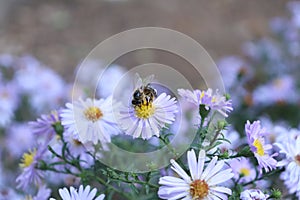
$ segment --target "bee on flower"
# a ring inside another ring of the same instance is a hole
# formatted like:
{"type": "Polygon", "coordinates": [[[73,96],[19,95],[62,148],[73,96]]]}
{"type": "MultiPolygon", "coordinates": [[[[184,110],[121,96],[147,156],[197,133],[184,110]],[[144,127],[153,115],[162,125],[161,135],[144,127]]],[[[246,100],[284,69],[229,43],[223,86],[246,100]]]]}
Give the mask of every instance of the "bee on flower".
{"type": "Polygon", "coordinates": [[[173,98],[165,93],[158,95],[156,89],[151,86],[151,83],[154,77],[153,75],[148,77],[143,80],[141,78],[138,74],[136,74],[135,89],[133,93],[131,104],[129,107],[125,107],[120,111],[119,120],[119,125],[124,131],[127,135],[131,135],[135,138],[150,139],[153,135],[159,137],[161,129],[166,127],[166,124],[172,124],[175,120],[175,115],[178,111],[177,101],[173,96],[173,98]]]}

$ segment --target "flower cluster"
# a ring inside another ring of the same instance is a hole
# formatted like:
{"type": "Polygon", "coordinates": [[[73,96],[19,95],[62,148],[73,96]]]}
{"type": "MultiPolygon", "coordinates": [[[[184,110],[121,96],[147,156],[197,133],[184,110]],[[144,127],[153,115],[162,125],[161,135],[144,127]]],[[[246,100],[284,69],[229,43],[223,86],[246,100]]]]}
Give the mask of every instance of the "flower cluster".
{"type": "Polygon", "coordinates": [[[70,97],[71,85],[67,83],[56,73],[31,56],[16,57],[9,55],[0,55],[0,159],[0,199],[67,200],[142,199],[194,200],[213,199],[245,200],[288,199],[300,199],[300,146],[299,83],[297,71],[299,55],[300,3],[294,2],[288,4],[292,19],[276,18],[271,23],[271,28],[279,42],[265,38],[255,42],[248,42],[243,46],[246,57],[230,56],[220,60],[219,67],[230,96],[226,94],[221,94],[217,88],[195,89],[176,88],[177,92],[162,90],[155,84],[151,84],[155,76],[137,77],[134,89],[129,85],[133,75],[123,78],[126,70],[120,66],[114,65],[107,69],[97,70],[102,64],[96,60],[87,62],[88,67],[77,78],[76,87],[72,88],[72,98],[70,97]],[[91,94],[89,83],[97,79],[94,70],[101,72],[102,77],[95,91],[96,95],[91,94]],[[125,152],[135,156],[133,161],[129,157],[117,155],[125,152]],[[134,170],[138,165],[146,165],[142,171],[134,170]],[[121,90],[123,95],[116,95],[113,90],[121,90]],[[119,170],[115,163],[121,164],[124,170],[119,170]],[[158,156],[152,156],[158,152],[165,152],[158,156]],[[115,84],[109,84],[114,79],[115,84]],[[116,85],[122,79],[122,84],[116,85]],[[142,159],[144,155],[151,156],[142,159]]]}

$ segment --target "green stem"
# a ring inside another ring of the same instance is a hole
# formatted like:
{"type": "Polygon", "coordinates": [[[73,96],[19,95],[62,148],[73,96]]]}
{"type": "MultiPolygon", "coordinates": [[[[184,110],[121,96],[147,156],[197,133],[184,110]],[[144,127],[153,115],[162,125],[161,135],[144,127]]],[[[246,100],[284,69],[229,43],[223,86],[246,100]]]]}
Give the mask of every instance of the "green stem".
{"type": "Polygon", "coordinates": [[[109,189],[110,189],[120,194],[127,199],[130,199],[128,200],[132,199],[131,196],[128,195],[122,191],[117,188],[116,188],[113,186],[109,184],[101,178],[97,176],[96,175],[96,180],[100,183],[105,186],[109,189]]]}
{"type": "Polygon", "coordinates": [[[271,176],[279,172],[285,171],[283,170],[285,169],[278,169],[271,171],[265,174],[262,175],[264,176],[258,177],[257,177],[253,180],[243,184],[243,186],[246,186],[252,184],[257,181],[262,180],[267,177],[271,176]]]}

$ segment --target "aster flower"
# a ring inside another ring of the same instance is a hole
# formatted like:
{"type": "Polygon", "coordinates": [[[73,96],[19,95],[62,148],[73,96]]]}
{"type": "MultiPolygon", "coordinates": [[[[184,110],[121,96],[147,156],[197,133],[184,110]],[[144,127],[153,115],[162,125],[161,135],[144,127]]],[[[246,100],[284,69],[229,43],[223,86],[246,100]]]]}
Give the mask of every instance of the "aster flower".
{"type": "MultiPolygon", "coordinates": [[[[97,90],[97,94],[101,97],[107,97],[112,94],[118,84],[118,80],[121,80],[122,76],[126,73],[126,71],[125,69],[118,65],[111,65],[106,69],[102,71],[101,77],[98,82],[97,90]],[[113,82],[112,82],[109,80],[117,80],[113,82]],[[109,82],[110,82],[110,84],[106,84],[109,82]]],[[[124,88],[128,85],[124,84],[120,86],[123,92],[126,88],[124,88]]]]}
{"type": "Polygon", "coordinates": [[[18,105],[18,98],[17,91],[15,86],[11,84],[4,85],[3,83],[0,83],[0,126],[4,127],[6,125],[10,123],[14,114],[14,112],[18,105]]]}
{"type": "Polygon", "coordinates": [[[5,144],[6,148],[12,156],[19,159],[19,158],[24,152],[25,151],[33,147],[35,140],[35,138],[27,124],[17,123],[13,123],[7,130],[7,136],[5,139],[5,144]]]}
{"type": "Polygon", "coordinates": [[[79,141],[80,140],[75,139],[69,134],[64,133],[63,135],[64,139],[67,143],[67,146],[70,152],[70,154],[76,157],[80,156],[81,165],[84,167],[88,167],[92,165],[94,162],[94,161],[93,157],[89,154],[87,152],[88,150],[93,148],[93,144],[94,143],[90,142],[84,144],[79,141]]]}
{"type": "Polygon", "coordinates": [[[60,122],[60,119],[57,111],[55,110],[50,113],[52,114],[47,115],[43,115],[35,121],[29,122],[29,126],[31,129],[33,134],[37,135],[37,136],[41,135],[45,135],[46,137],[50,139],[54,136],[56,135],[56,131],[54,129],[53,125],[60,122]]]}
{"type": "Polygon", "coordinates": [[[279,152],[283,154],[285,157],[284,159],[278,162],[278,167],[282,167],[285,166],[285,170],[281,175],[281,179],[283,179],[285,184],[289,190],[290,193],[295,193],[296,191],[298,196],[300,199],[300,136],[293,137],[289,135],[286,139],[274,144],[279,148],[279,152]]]}
{"type": "Polygon", "coordinates": [[[15,80],[20,90],[31,97],[29,100],[31,105],[36,111],[40,112],[47,108],[47,109],[52,108],[52,109],[56,108],[57,104],[61,102],[61,100],[65,98],[65,91],[64,86],[65,84],[63,80],[56,72],[49,68],[45,66],[33,57],[25,56],[26,57],[21,57],[18,61],[17,65],[18,69],[15,75],[15,80]]]}
{"type": "MultiPolygon", "coordinates": [[[[80,185],[78,192],[75,188],[71,187],[69,192],[67,188],[59,189],[60,198],[61,196],[62,200],[103,200],[105,196],[104,194],[99,195],[101,196],[96,197],[97,190],[95,187],[92,191],[91,188],[89,185],[84,188],[83,185],[80,185]]],[[[55,200],[54,198],[50,198],[50,200],[55,200]]]]}
{"type": "Polygon", "coordinates": [[[263,193],[261,190],[257,189],[248,189],[250,190],[246,190],[241,193],[240,198],[242,200],[267,200],[269,197],[269,195],[263,193]]]}
{"type": "Polygon", "coordinates": [[[36,149],[24,154],[22,158],[20,166],[23,170],[21,174],[17,177],[16,182],[18,183],[17,187],[22,189],[25,190],[32,184],[39,185],[43,176],[43,172],[40,170],[36,168],[36,167],[38,163],[43,157],[44,153],[46,152],[46,148],[40,146],[40,148],[36,149]]]}
{"type": "Polygon", "coordinates": [[[62,124],[65,128],[66,133],[72,135],[74,139],[76,139],[83,143],[92,142],[96,144],[100,141],[102,145],[103,145],[111,141],[111,134],[118,134],[119,130],[114,120],[114,115],[113,110],[117,108],[119,104],[113,101],[111,96],[105,99],[93,100],[88,98],[84,101],[81,99],[78,101],[73,102],[73,104],[69,103],[66,104],[67,109],[63,109],[60,115],[62,124]]]}
{"type": "Polygon", "coordinates": [[[35,196],[27,195],[25,198],[25,200],[48,200],[49,196],[50,198],[51,190],[49,189],[44,185],[40,186],[42,187],[39,187],[37,194],[35,196]]]}
{"type": "Polygon", "coordinates": [[[248,66],[245,61],[241,58],[236,56],[227,56],[218,61],[218,65],[220,72],[222,76],[223,81],[227,89],[230,89],[234,87],[235,86],[240,85],[240,82],[244,80],[245,76],[244,78],[245,75],[250,75],[249,72],[250,70],[248,66]]]}
{"type": "Polygon", "coordinates": [[[198,107],[201,105],[205,105],[205,107],[207,110],[211,109],[217,111],[225,117],[228,117],[227,113],[232,111],[233,110],[231,100],[227,100],[224,96],[220,95],[217,91],[214,95],[212,89],[208,89],[207,91],[196,90],[190,91],[192,90],[178,89],[178,94],[189,102],[193,104],[198,107]]]}
{"type": "Polygon", "coordinates": [[[256,173],[254,168],[247,158],[241,158],[239,159],[234,159],[229,162],[230,166],[232,169],[234,174],[234,178],[235,180],[239,180],[239,183],[245,183],[251,181],[255,179],[256,173]]]}
{"type": "Polygon", "coordinates": [[[161,129],[165,127],[166,124],[172,124],[175,120],[175,114],[178,110],[175,98],[171,98],[171,96],[166,94],[167,93],[162,93],[156,98],[151,102],[145,103],[139,106],[131,106],[120,111],[119,122],[120,127],[124,130],[127,135],[131,135],[135,138],[141,137],[144,139],[149,139],[154,135],[159,137],[161,129]]]}
{"type": "Polygon", "coordinates": [[[253,152],[257,160],[261,170],[264,168],[266,172],[267,172],[276,168],[277,162],[273,157],[277,155],[276,153],[272,155],[269,155],[269,151],[273,148],[271,144],[265,144],[265,138],[264,138],[267,133],[265,129],[266,128],[261,128],[260,121],[254,121],[251,125],[249,121],[248,120],[245,126],[245,130],[247,137],[248,143],[252,152],[253,152]]]}
{"type": "Polygon", "coordinates": [[[279,77],[264,85],[257,87],[253,93],[253,100],[255,104],[264,105],[268,105],[278,103],[285,103],[283,102],[293,103],[297,102],[299,99],[299,95],[294,91],[298,90],[296,88],[295,80],[291,76],[285,75],[286,76],[279,77]]]}
{"type": "Polygon", "coordinates": [[[160,177],[159,182],[162,186],[160,186],[158,193],[159,197],[163,199],[173,200],[180,199],[190,200],[195,199],[228,199],[227,195],[231,195],[231,189],[218,185],[227,181],[234,176],[231,169],[221,170],[224,166],[224,161],[217,161],[218,157],[214,157],[205,168],[204,165],[206,158],[205,151],[201,150],[199,154],[198,162],[194,150],[192,150],[187,153],[188,164],[191,176],[190,176],[178,165],[176,161],[171,160],[172,168],[180,177],[180,178],[169,176],[160,177]]]}
{"type": "Polygon", "coordinates": [[[23,199],[17,192],[10,188],[6,188],[1,186],[0,189],[0,199],[3,200],[23,200],[23,199]]]}

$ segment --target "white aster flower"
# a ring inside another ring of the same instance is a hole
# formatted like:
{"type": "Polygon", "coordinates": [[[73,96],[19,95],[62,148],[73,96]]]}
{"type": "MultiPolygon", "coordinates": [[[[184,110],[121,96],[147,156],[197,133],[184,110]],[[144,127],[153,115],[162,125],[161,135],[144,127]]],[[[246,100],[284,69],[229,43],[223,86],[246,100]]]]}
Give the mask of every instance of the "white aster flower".
{"type": "Polygon", "coordinates": [[[269,196],[269,195],[263,193],[261,190],[257,189],[248,189],[250,190],[246,190],[241,193],[240,198],[242,200],[267,200],[269,196]]]}
{"type": "Polygon", "coordinates": [[[281,174],[281,178],[283,179],[285,184],[289,190],[290,193],[295,193],[296,191],[298,196],[300,199],[300,135],[295,138],[290,136],[286,138],[288,139],[282,140],[279,144],[279,142],[274,144],[280,149],[280,153],[284,154],[285,158],[279,162],[277,166],[281,167],[285,165],[285,171],[281,174]]]}
{"type": "Polygon", "coordinates": [[[160,177],[159,184],[163,185],[159,187],[158,196],[163,199],[173,200],[180,199],[188,200],[197,199],[205,200],[218,199],[228,199],[227,195],[231,195],[231,189],[218,185],[227,181],[234,176],[231,169],[222,170],[224,165],[224,161],[217,161],[218,157],[214,157],[205,168],[204,165],[206,158],[205,150],[201,150],[199,154],[198,162],[194,150],[192,150],[187,153],[188,164],[191,176],[190,176],[178,165],[176,161],[171,160],[172,168],[180,177],[180,178],[169,176],[160,177]]]}
{"type": "MultiPolygon", "coordinates": [[[[59,189],[60,198],[61,196],[62,200],[103,200],[105,196],[104,194],[99,195],[101,196],[96,197],[97,190],[95,187],[92,191],[91,188],[89,185],[84,188],[83,185],[80,185],[78,192],[75,188],[71,187],[69,192],[67,188],[59,189]]],[[[54,198],[50,198],[50,200],[55,200],[54,198]]]]}
{"type": "Polygon", "coordinates": [[[124,130],[127,135],[131,135],[135,138],[141,137],[144,139],[149,139],[154,135],[158,137],[161,129],[165,127],[165,124],[172,124],[175,120],[175,113],[178,112],[175,98],[171,98],[171,96],[166,94],[167,93],[163,93],[151,102],[145,103],[139,106],[132,106],[123,109],[120,113],[119,119],[120,127],[124,130]]]}
{"type": "Polygon", "coordinates": [[[67,109],[63,109],[60,115],[62,124],[65,128],[67,134],[73,135],[73,138],[78,140],[83,143],[92,142],[96,144],[100,141],[102,145],[104,145],[111,141],[111,134],[118,134],[119,130],[116,125],[114,118],[113,111],[119,104],[114,102],[111,96],[105,99],[93,100],[88,98],[84,101],[81,99],[78,101],[73,102],[73,104],[69,103],[66,104],[67,109]]]}

